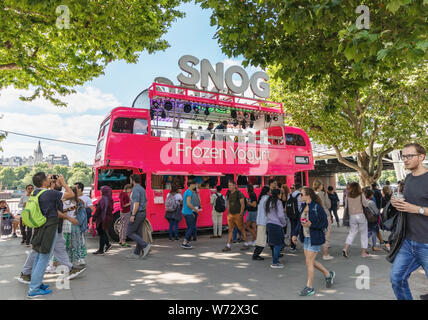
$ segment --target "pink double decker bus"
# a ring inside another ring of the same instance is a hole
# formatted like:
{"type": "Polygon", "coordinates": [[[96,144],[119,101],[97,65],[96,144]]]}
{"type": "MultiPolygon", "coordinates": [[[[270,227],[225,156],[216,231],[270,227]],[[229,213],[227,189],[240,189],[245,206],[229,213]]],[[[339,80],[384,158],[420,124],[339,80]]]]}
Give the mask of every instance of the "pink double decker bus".
{"type": "MultiPolygon", "coordinates": [[[[147,194],[147,218],[155,231],[168,231],[169,225],[165,217],[165,199],[173,184],[177,184],[183,193],[190,178],[198,183],[202,210],[196,223],[199,228],[212,228],[212,209],[210,198],[217,185],[223,186],[222,194],[226,194],[229,179],[235,180],[240,190],[247,196],[246,185],[252,184],[257,195],[265,184],[272,178],[283,184],[291,185],[298,182],[302,185],[307,185],[308,171],[314,169],[311,145],[307,134],[301,129],[284,125],[284,112],[282,104],[263,100],[259,100],[157,83],[153,83],[149,89],[142,92],[134,102],[133,107],[118,107],[113,109],[101,124],[98,139],[93,170],[92,196],[95,204],[100,197],[100,188],[106,184],[113,189],[114,207],[114,222],[108,234],[117,241],[120,212],[118,196],[123,187],[130,182],[130,174],[140,174],[147,194]]],[[[179,223],[179,228],[186,228],[184,219],[179,223]]],[[[227,225],[226,213],[222,224],[227,225]]]]}

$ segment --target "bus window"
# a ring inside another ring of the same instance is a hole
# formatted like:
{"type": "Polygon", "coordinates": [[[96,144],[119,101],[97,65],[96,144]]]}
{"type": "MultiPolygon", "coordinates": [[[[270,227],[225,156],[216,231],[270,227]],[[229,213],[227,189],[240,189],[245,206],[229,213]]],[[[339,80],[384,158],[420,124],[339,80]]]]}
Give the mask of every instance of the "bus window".
{"type": "Polygon", "coordinates": [[[248,180],[247,176],[241,175],[240,174],[237,178],[237,184],[238,188],[246,188],[248,184],[248,180]]]}
{"type": "Polygon", "coordinates": [[[172,187],[174,185],[178,186],[178,189],[183,189],[184,187],[185,176],[169,175],[164,175],[163,177],[163,181],[162,185],[163,189],[168,189],[169,191],[172,187]]]}
{"type": "Polygon", "coordinates": [[[304,139],[301,135],[297,134],[291,134],[287,133],[286,136],[286,143],[287,145],[300,146],[306,146],[305,140],[304,139]]]}
{"type": "Polygon", "coordinates": [[[254,188],[261,188],[262,181],[262,177],[260,176],[249,176],[248,179],[248,183],[252,185],[253,185],[254,188]]]}
{"type": "Polygon", "coordinates": [[[220,177],[220,185],[223,189],[227,189],[228,188],[228,184],[229,180],[234,180],[234,175],[232,174],[227,174],[220,177]]]}
{"type": "Polygon", "coordinates": [[[102,169],[98,171],[98,178],[97,189],[99,190],[101,187],[106,185],[110,187],[114,190],[123,190],[125,185],[130,183],[130,177],[133,172],[132,170],[122,169],[102,169]]]}
{"type": "Polygon", "coordinates": [[[133,127],[133,134],[139,134],[144,135],[148,133],[148,121],[145,119],[135,119],[133,127]]]}
{"type": "Polygon", "coordinates": [[[277,183],[283,185],[281,184],[286,184],[287,178],[286,180],[286,176],[264,176],[264,184],[265,186],[269,186],[269,180],[274,179],[277,183]]]}
{"type": "Polygon", "coordinates": [[[294,177],[295,183],[301,184],[302,186],[306,186],[307,184],[305,171],[295,172],[295,179],[294,177]]]}
{"type": "Polygon", "coordinates": [[[124,118],[116,118],[113,123],[112,130],[112,132],[118,133],[139,134],[147,134],[148,132],[148,122],[146,119],[124,118]]]}

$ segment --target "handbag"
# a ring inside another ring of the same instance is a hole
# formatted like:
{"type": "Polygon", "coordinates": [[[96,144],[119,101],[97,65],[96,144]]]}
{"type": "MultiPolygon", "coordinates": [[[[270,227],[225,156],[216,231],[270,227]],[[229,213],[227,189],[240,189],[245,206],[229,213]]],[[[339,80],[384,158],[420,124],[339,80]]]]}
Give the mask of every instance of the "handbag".
{"type": "Polygon", "coordinates": [[[348,204],[348,200],[346,197],[346,202],[344,211],[343,222],[343,226],[348,227],[350,226],[349,220],[350,222],[349,209],[348,204]]]}
{"type": "Polygon", "coordinates": [[[360,199],[363,210],[363,212],[369,224],[370,223],[374,223],[379,221],[379,216],[375,214],[371,211],[369,207],[364,207],[363,203],[362,202],[362,195],[360,195],[360,199]]]}
{"type": "Polygon", "coordinates": [[[1,229],[1,235],[5,235],[6,236],[11,234],[12,232],[12,223],[11,219],[7,218],[2,218],[1,229]]]}

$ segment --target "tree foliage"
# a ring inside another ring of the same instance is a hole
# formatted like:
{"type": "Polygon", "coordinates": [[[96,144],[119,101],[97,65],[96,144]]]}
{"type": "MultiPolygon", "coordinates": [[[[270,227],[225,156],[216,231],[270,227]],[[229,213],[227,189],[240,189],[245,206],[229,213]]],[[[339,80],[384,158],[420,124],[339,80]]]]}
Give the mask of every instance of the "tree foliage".
{"type": "Polygon", "coordinates": [[[129,63],[136,63],[140,53],[146,49],[149,53],[168,48],[168,44],[162,37],[175,19],[185,15],[175,8],[181,3],[188,0],[129,0],[125,1],[107,0],[94,1],[84,0],[73,1],[65,0],[42,1],[26,0],[1,0],[0,8],[0,89],[12,85],[16,88],[27,89],[31,86],[35,88],[34,94],[24,100],[32,100],[41,95],[57,105],[64,105],[56,96],[61,96],[74,92],[72,88],[102,74],[107,64],[116,60],[123,60],[129,63]],[[69,28],[64,28],[67,24],[67,13],[69,17],[69,28]],[[68,13],[63,8],[59,5],[68,7],[68,13]]]}
{"type": "Polygon", "coordinates": [[[345,1],[331,0],[286,0],[252,1],[198,0],[204,8],[212,8],[211,24],[218,27],[216,35],[223,51],[230,56],[244,56],[244,65],[260,66],[269,70],[273,83],[274,99],[284,102],[290,123],[300,126],[308,131],[309,135],[319,142],[335,148],[339,161],[358,171],[365,185],[379,179],[382,168],[382,157],[391,150],[401,147],[408,139],[426,142],[428,118],[427,97],[428,0],[345,1]],[[361,13],[355,13],[356,7],[363,4],[370,9],[370,29],[358,29],[356,22],[361,13]],[[340,155],[344,151],[357,154],[358,166],[349,162],[340,155]]]}

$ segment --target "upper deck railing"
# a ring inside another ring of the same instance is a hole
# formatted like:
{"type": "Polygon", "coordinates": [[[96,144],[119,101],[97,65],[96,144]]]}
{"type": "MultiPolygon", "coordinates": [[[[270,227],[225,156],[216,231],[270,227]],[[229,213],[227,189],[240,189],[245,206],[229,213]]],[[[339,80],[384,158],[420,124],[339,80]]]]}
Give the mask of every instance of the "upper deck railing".
{"type": "Polygon", "coordinates": [[[149,89],[149,99],[166,98],[183,100],[206,104],[249,110],[271,113],[275,113],[284,114],[282,103],[273,102],[269,101],[231,95],[227,94],[212,92],[191,88],[181,87],[158,83],[153,83],[149,89]]]}

